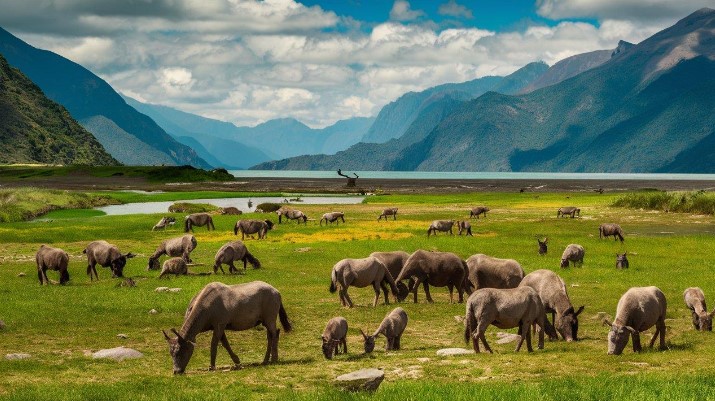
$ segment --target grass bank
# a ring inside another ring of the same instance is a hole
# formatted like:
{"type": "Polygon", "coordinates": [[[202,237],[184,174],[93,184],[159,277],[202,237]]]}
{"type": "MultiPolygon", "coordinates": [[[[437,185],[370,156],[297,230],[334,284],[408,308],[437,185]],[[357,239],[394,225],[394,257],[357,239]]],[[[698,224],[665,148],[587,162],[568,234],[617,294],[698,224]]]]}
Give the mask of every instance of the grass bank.
{"type": "Polygon", "coordinates": [[[20,188],[18,189],[6,189],[0,190],[0,222],[13,222],[29,220],[55,210],[64,209],[83,209],[120,203],[106,194],[90,194],[72,191],[52,190],[33,188],[20,188]]]}
{"type": "Polygon", "coordinates": [[[191,166],[85,166],[81,165],[61,166],[21,165],[5,165],[0,167],[0,179],[18,181],[42,178],[49,179],[53,177],[74,176],[86,176],[101,179],[114,179],[121,177],[143,178],[150,182],[156,183],[161,182],[187,182],[220,181],[232,181],[236,179],[224,169],[206,170],[195,168],[191,166]]]}
{"type": "Polygon", "coordinates": [[[618,207],[623,207],[635,209],[656,210],[668,212],[707,214],[711,215],[715,214],[715,193],[701,190],[699,191],[666,192],[664,191],[649,191],[630,193],[622,196],[615,200],[612,205],[618,207]]]}

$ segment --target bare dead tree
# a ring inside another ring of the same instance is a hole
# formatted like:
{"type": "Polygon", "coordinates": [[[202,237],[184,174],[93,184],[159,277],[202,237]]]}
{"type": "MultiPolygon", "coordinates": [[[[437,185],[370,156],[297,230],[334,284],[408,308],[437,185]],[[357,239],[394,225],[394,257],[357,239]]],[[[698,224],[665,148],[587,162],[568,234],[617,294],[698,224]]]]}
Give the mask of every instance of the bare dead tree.
{"type": "Polygon", "coordinates": [[[355,176],[354,178],[349,176],[342,173],[341,169],[338,169],[337,172],[338,175],[347,178],[347,187],[355,187],[356,185],[356,180],[360,177],[355,173],[352,174],[355,176]]]}

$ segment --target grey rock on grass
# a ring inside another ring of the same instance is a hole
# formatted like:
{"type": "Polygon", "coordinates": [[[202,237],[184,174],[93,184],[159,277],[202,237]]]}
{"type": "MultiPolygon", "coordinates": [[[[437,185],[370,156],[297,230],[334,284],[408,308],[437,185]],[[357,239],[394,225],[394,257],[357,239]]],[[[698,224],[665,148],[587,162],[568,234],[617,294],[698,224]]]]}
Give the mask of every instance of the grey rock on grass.
{"type": "Polygon", "coordinates": [[[91,358],[98,359],[113,359],[117,361],[121,361],[127,359],[133,359],[140,358],[144,356],[141,352],[130,348],[120,347],[115,347],[117,348],[105,349],[93,353],[91,358]]]}
{"type": "Polygon", "coordinates": [[[339,376],[335,379],[335,383],[337,386],[349,391],[376,391],[384,378],[384,371],[373,368],[366,368],[339,376]]]}

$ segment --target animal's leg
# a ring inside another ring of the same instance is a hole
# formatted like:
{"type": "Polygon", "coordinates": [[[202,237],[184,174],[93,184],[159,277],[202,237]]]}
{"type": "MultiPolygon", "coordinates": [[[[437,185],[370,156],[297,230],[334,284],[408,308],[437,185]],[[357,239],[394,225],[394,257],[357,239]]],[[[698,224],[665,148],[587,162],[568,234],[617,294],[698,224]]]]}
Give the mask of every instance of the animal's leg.
{"type": "Polygon", "coordinates": [[[660,335],[660,341],[659,346],[660,350],[665,350],[666,348],[665,339],[666,331],[666,327],[663,319],[660,319],[657,323],[657,327],[659,324],[660,328],[659,327],[660,335]]]}
{"type": "Polygon", "coordinates": [[[489,353],[493,353],[492,349],[491,349],[486,340],[485,333],[486,329],[488,325],[485,325],[478,323],[477,328],[478,336],[485,348],[489,353]]]}
{"type": "Polygon", "coordinates": [[[422,281],[419,277],[415,279],[413,283],[413,293],[414,303],[416,303],[418,302],[417,295],[418,289],[422,281]]]}
{"type": "Polygon", "coordinates": [[[527,348],[528,352],[533,352],[533,350],[531,340],[531,323],[530,325],[527,321],[525,324],[526,334],[526,338],[527,348]]]}
{"type": "Polygon", "coordinates": [[[344,296],[344,293],[342,287],[339,290],[339,298],[342,306],[344,307],[348,306],[344,296]]]}
{"type": "Polygon", "coordinates": [[[274,335],[270,329],[266,329],[267,337],[267,347],[265,355],[262,364],[266,365],[269,361],[272,353],[273,345],[273,339],[274,335]]]}
{"type": "Polygon", "coordinates": [[[276,329],[275,332],[273,340],[273,348],[271,362],[277,362],[278,358],[278,346],[280,334],[280,329],[276,329]]]}
{"type": "Polygon", "coordinates": [[[525,339],[525,338],[529,332],[529,327],[524,328],[524,324],[523,321],[520,321],[519,326],[519,332],[520,338],[515,349],[515,353],[519,351],[525,339]]]}
{"type": "Polygon", "coordinates": [[[400,350],[401,346],[400,344],[401,336],[402,335],[395,337],[394,349],[396,350],[400,350]]]}
{"type": "Polygon", "coordinates": [[[656,326],[656,330],[653,335],[649,343],[649,348],[652,348],[656,340],[660,333],[660,329],[657,324],[656,326]]]}
{"type": "Polygon", "coordinates": [[[351,308],[353,307],[353,303],[350,297],[349,296],[347,287],[348,286],[344,287],[343,293],[349,308],[351,308]]]}
{"type": "Polygon", "coordinates": [[[239,366],[240,364],[240,360],[238,356],[234,353],[229,344],[226,336],[224,331],[224,333],[221,338],[221,342],[224,348],[226,349],[235,365],[235,366],[239,366]]]}
{"type": "Polygon", "coordinates": [[[211,342],[210,355],[210,363],[209,370],[215,370],[215,364],[217,352],[217,347],[219,342],[224,335],[224,328],[219,326],[214,328],[213,334],[211,342]]]}
{"type": "Polygon", "coordinates": [[[393,342],[394,338],[390,337],[387,337],[386,340],[385,350],[388,351],[392,350],[393,348],[393,342]]]}
{"type": "MultiPolygon", "coordinates": [[[[377,282],[372,282],[375,293],[375,297],[373,303],[373,307],[376,307],[380,294],[380,284],[377,282]]],[[[386,299],[387,301],[387,296],[386,299]]]]}
{"type": "Polygon", "coordinates": [[[396,219],[396,214],[397,213],[393,214],[393,221],[397,220],[396,219]]]}
{"type": "Polygon", "coordinates": [[[634,352],[640,352],[642,348],[641,345],[640,341],[640,337],[639,333],[635,332],[637,333],[631,333],[631,335],[633,343],[633,348],[634,352]]]}
{"type": "Polygon", "coordinates": [[[458,301],[459,303],[463,303],[464,301],[464,290],[463,286],[458,284],[457,287],[458,297],[458,301]]]}
{"type": "Polygon", "coordinates": [[[43,285],[44,283],[43,278],[43,274],[42,269],[39,265],[37,270],[38,276],[39,282],[40,280],[40,285],[43,285]]]}
{"type": "Polygon", "coordinates": [[[551,341],[556,341],[558,340],[558,336],[557,332],[552,324],[548,319],[549,318],[545,317],[544,322],[545,327],[544,327],[542,331],[544,331],[548,334],[550,342],[551,341]]]}
{"type": "Polygon", "coordinates": [[[423,282],[423,286],[426,296],[427,301],[430,303],[434,303],[429,291],[429,286],[426,280],[424,281],[423,282]]]}
{"type": "Polygon", "coordinates": [[[389,303],[388,291],[387,284],[383,280],[380,284],[381,287],[383,291],[385,302],[386,305],[390,304],[389,303]]]}
{"type": "Polygon", "coordinates": [[[346,339],[344,336],[342,340],[341,341],[341,342],[343,346],[343,353],[347,354],[348,352],[346,339]]]}
{"type": "Polygon", "coordinates": [[[454,287],[452,283],[448,284],[448,288],[450,297],[450,304],[454,303],[453,302],[453,291],[454,287]]]}

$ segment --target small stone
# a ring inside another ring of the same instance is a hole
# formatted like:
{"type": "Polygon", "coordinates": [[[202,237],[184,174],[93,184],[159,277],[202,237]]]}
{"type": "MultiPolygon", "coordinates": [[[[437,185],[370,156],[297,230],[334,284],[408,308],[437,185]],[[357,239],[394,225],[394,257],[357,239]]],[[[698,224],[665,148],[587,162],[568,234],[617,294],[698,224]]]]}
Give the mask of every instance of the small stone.
{"type": "Polygon", "coordinates": [[[312,248],[310,247],[302,247],[304,248],[299,248],[295,250],[296,252],[303,253],[311,251],[312,248]]]}
{"type": "Polygon", "coordinates": [[[154,314],[158,314],[158,311],[155,309],[151,309],[149,312],[149,314],[156,315],[154,314]]]}
{"type": "Polygon", "coordinates": [[[514,334],[502,332],[499,332],[496,334],[499,339],[497,342],[499,344],[504,344],[513,342],[521,340],[521,336],[517,334],[514,334]]]}
{"type": "Polygon", "coordinates": [[[142,353],[136,350],[130,348],[120,347],[115,347],[117,348],[105,349],[93,353],[91,358],[98,359],[113,359],[117,361],[121,361],[125,359],[134,359],[143,357],[142,353]]]}
{"type": "Polygon", "coordinates": [[[129,337],[125,334],[121,333],[119,335],[118,333],[116,337],[122,339],[126,339],[129,337]]]}
{"type": "Polygon", "coordinates": [[[363,369],[339,376],[335,379],[335,383],[337,386],[349,391],[376,391],[384,378],[384,371],[373,368],[369,368],[367,369],[363,369]]]}
{"type": "Polygon", "coordinates": [[[171,288],[167,290],[169,291],[168,292],[176,293],[181,291],[181,288],[171,288]]]}
{"type": "Polygon", "coordinates": [[[11,354],[6,354],[5,357],[8,360],[20,360],[27,359],[31,358],[31,355],[26,353],[9,353],[11,354]]]}
{"type": "Polygon", "coordinates": [[[22,272],[21,272],[16,276],[19,277],[25,277],[26,275],[26,273],[22,272]]]}
{"type": "Polygon", "coordinates": [[[446,349],[441,349],[436,352],[437,356],[452,356],[463,355],[474,354],[474,351],[463,348],[444,348],[446,349]]]}
{"type": "Polygon", "coordinates": [[[169,291],[169,287],[158,287],[153,291],[158,292],[164,292],[169,291]]]}

